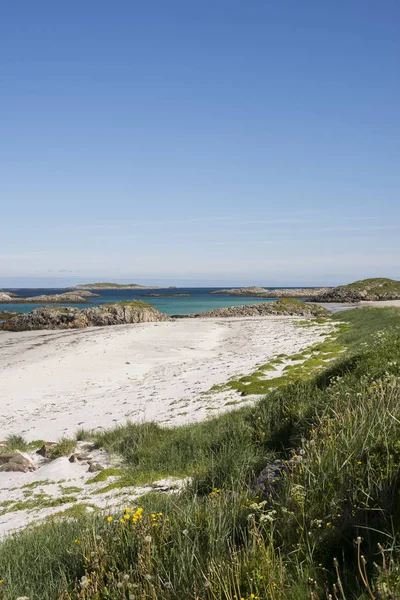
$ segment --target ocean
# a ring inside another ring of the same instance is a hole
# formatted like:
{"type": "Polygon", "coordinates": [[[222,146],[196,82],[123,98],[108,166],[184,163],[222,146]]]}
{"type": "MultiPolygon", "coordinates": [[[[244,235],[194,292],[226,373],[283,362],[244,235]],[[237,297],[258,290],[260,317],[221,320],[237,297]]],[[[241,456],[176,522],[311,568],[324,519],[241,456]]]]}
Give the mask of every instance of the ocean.
{"type": "MultiPolygon", "coordinates": [[[[141,300],[150,304],[160,311],[170,315],[182,315],[207,311],[217,308],[273,301],[277,299],[267,299],[243,296],[237,297],[212,295],[211,292],[222,288],[171,288],[166,289],[138,290],[119,289],[115,290],[92,290],[100,296],[96,298],[90,298],[90,304],[70,304],[66,303],[61,305],[82,308],[133,299],[141,300]],[[189,297],[181,297],[167,296],[167,294],[189,294],[189,297]],[[160,294],[160,297],[147,297],[146,294],[160,294]]],[[[1,291],[12,292],[22,297],[34,296],[44,294],[55,294],[70,291],[64,288],[60,289],[41,288],[35,289],[30,288],[16,289],[7,288],[1,291]]],[[[0,311],[14,311],[26,313],[45,304],[0,303],[0,311]]]]}

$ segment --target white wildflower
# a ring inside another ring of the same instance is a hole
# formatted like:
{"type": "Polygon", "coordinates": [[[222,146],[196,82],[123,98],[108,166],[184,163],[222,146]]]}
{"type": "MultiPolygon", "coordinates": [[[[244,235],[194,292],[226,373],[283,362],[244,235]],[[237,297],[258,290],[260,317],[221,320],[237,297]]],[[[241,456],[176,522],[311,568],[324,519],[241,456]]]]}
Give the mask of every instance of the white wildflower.
{"type": "Polygon", "coordinates": [[[260,523],[271,522],[271,523],[275,521],[275,515],[277,514],[275,510],[272,510],[260,516],[260,523]]]}

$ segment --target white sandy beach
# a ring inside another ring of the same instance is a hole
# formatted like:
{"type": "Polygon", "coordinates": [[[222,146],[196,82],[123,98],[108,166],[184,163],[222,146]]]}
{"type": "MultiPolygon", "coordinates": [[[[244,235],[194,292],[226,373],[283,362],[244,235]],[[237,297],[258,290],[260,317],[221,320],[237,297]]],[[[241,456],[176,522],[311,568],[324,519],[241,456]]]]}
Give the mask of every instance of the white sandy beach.
{"type": "Polygon", "coordinates": [[[184,319],[173,322],[154,323],[65,331],[43,331],[0,334],[0,440],[12,433],[22,434],[27,440],[42,439],[53,441],[64,435],[74,435],[79,427],[89,429],[101,427],[106,428],[130,419],[135,421],[154,420],[164,423],[177,424],[203,419],[213,410],[218,409],[223,399],[203,396],[215,384],[226,382],[230,377],[251,372],[257,363],[264,363],[271,357],[279,353],[292,353],[321,339],[321,328],[300,328],[296,326],[296,319],[284,317],[237,319],[184,319]]]}
{"type": "MultiPolygon", "coordinates": [[[[238,392],[231,390],[207,393],[213,385],[224,383],[231,377],[251,372],[277,354],[292,354],[324,338],[332,329],[332,324],[303,328],[298,327],[298,319],[289,317],[235,318],[237,319],[184,319],[173,322],[151,323],[66,331],[44,331],[13,333],[0,332],[0,441],[12,433],[22,434],[28,441],[39,439],[55,441],[63,435],[73,436],[79,427],[89,429],[110,427],[129,418],[134,421],[155,420],[166,425],[195,422],[251,401],[256,397],[241,398],[238,392]]],[[[30,485],[49,502],[65,497],[69,486],[74,485],[74,502],[85,505],[90,501],[89,511],[95,507],[102,509],[125,505],[154,488],[174,490],[170,486],[180,486],[183,482],[160,481],[144,487],[131,487],[103,492],[104,482],[92,483],[87,462],[69,462],[66,456],[50,462],[34,453],[31,458],[40,469],[26,473],[0,473],[0,536],[63,511],[65,506],[43,506],[40,501],[30,507],[14,510],[10,504],[25,503],[30,485]]],[[[114,459],[105,451],[93,450],[95,458],[100,460],[103,466],[112,466],[114,459]]],[[[117,478],[110,476],[108,483],[117,478]]]]}

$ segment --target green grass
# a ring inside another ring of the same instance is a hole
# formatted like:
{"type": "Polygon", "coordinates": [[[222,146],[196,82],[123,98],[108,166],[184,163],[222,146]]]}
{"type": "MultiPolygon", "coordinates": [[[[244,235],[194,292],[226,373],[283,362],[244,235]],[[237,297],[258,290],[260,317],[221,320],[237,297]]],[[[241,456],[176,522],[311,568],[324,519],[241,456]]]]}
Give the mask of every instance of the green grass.
{"type": "Polygon", "coordinates": [[[368,290],[369,292],[386,293],[396,292],[400,293],[400,282],[389,278],[368,278],[370,279],[359,280],[346,285],[341,287],[343,287],[347,289],[360,291],[364,290],[368,290]]]}
{"type": "Polygon", "coordinates": [[[192,481],[180,495],[148,494],[128,508],[142,507],[141,518],[125,519],[122,513],[115,513],[111,522],[103,515],[72,514],[70,519],[54,522],[14,535],[0,545],[0,576],[4,581],[0,599],[11,600],[25,594],[32,600],[120,599],[130,597],[172,600],[229,600],[258,597],[262,600],[325,600],[325,586],[335,599],[333,584],[344,586],[335,596],[340,600],[392,600],[400,595],[400,548],[398,542],[400,522],[400,448],[399,437],[400,409],[400,309],[361,309],[339,314],[336,318],[343,325],[337,339],[318,345],[324,355],[346,347],[346,352],[305,379],[300,378],[266,395],[256,404],[195,425],[169,429],[150,423],[125,425],[95,436],[94,443],[120,455],[125,461],[123,477],[191,475],[192,481]],[[293,455],[302,457],[266,495],[252,490],[251,483],[266,464],[276,459],[289,460],[293,455]],[[92,580],[82,596],[79,580],[87,574],[92,580]]]}
{"type": "Polygon", "coordinates": [[[13,434],[9,436],[8,436],[6,440],[7,447],[7,451],[13,451],[18,450],[22,452],[24,452],[28,450],[28,444],[24,438],[21,435],[13,434]]]}
{"type": "Polygon", "coordinates": [[[324,322],[331,317],[331,313],[325,308],[317,304],[309,303],[305,305],[302,301],[292,298],[282,298],[273,303],[274,304],[274,308],[278,313],[287,314],[296,314],[303,315],[305,306],[309,307],[309,309],[317,319],[322,318],[324,322]]]}
{"type": "Polygon", "coordinates": [[[123,474],[125,472],[121,469],[113,468],[106,468],[101,471],[96,475],[92,478],[86,481],[86,484],[93,484],[95,483],[107,481],[108,478],[112,476],[118,476],[123,474]]]}
{"type": "Polygon", "coordinates": [[[102,306],[110,306],[117,305],[125,307],[146,309],[150,309],[154,311],[156,310],[153,306],[143,301],[139,300],[125,300],[114,303],[110,303],[102,306]]]}
{"type": "MultiPolygon", "coordinates": [[[[232,389],[238,391],[242,396],[261,395],[268,393],[272,390],[289,384],[301,379],[310,379],[314,374],[316,370],[326,367],[328,361],[338,357],[345,350],[345,346],[333,340],[329,336],[325,341],[306,348],[300,353],[290,355],[279,355],[268,363],[264,365],[260,365],[257,370],[250,374],[237,378],[232,378],[226,383],[219,386],[214,386],[211,391],[216,391],[232,389]],[[266,378],[268,371],[276,371],[276,365],[283,365],[285,361],[303,361],[295,364],[289,362],[283,369],[282,375],[278,377],[266,378]]],[[[344,331],[348,328],[342,325],[337,331],[344,331]]]]}
{"type": "Polygon", "coordinates": [[[53,459],[59,458],[63,456],[67,456],[71,455],[74,451],[76,447],[76,442],[74,439],[66,438],[61,438],[53,448],[51,449],[50,458],[53,459]]]}
{"type": "Polygon", "coordinates": [[[8,320],[14,317],[15,316],[17,316],[23,313],[7,311],[1,311],[0,309],[0,320],[8,320]]]}
{"type": "Polygon", "coordinates": [[[83,489],[82,487],[74,486],[66,486],[60,485],[60,490],[64,495],[68,495],[78,493],[82,491],[83,489]]]}
{"type": "Polygon", "coordinates": [[[63,496],[59,498],[51,498],[43,493],[39,493],[27,496],[22,500],[16,501],[6,506],[0,513],[0,515],[13,512],[37,509],[42,509],[51,508],[64,505],[64,504],[75,503],[78,499],[74,496],[63,496]]]}

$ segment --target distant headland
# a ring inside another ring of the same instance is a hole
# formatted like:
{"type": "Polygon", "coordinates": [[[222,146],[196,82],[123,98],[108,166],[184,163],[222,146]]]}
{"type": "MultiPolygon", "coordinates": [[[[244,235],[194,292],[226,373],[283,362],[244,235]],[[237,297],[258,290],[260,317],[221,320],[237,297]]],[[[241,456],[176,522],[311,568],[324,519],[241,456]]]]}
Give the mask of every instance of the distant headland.
{"type": "Polygon", "coordinates": [[[312,301],[321,302],[329,302],[352,303],[363,301],[377,301],[400,300],[400,282],[389,278],[371,278],[361,280],[345,285],[329,289],[320,294],[315,295],[312,301]]]}
{"type": "Polygon", "coordinates": [[[162,288],[162,286],[158,286],[152,285],[148,286],[134,283],[126,284],[120,284],[112,282],[95,282],[97,283],[81,284],[74,286],[74,289],[81,290],[93,290],[117,289],[115,290],[122,289],[177,289],[176,286],[170,286],[167,288],[162,288]]]}
{"type": "Polygon", "coordinates": [[[214,294],[236,296],[246,296],[262,298],[313,298],[326,292],[330,289],[326,287],[314,288],[295,288],[267,289],[262,287],[250,286],[252,287],[235,288],[231,289],[217,290],[210,293],[214,294]]]}

